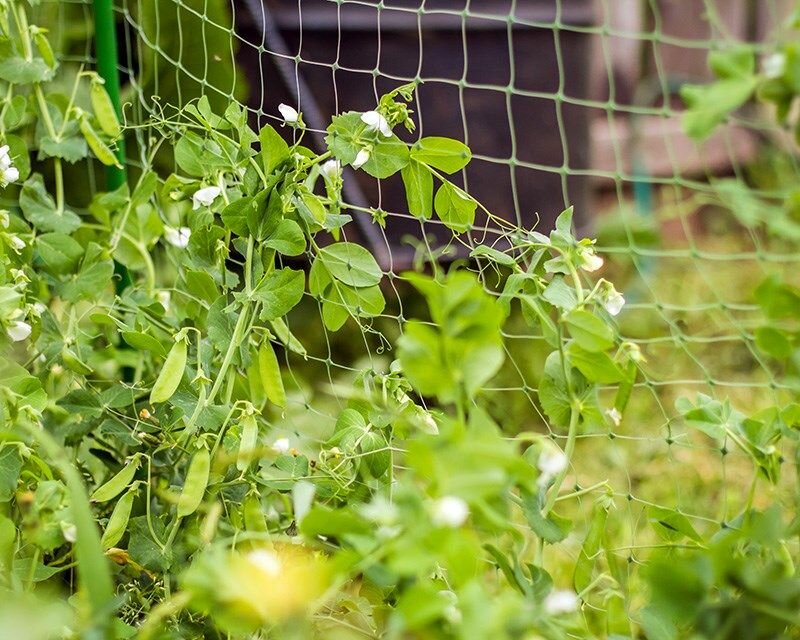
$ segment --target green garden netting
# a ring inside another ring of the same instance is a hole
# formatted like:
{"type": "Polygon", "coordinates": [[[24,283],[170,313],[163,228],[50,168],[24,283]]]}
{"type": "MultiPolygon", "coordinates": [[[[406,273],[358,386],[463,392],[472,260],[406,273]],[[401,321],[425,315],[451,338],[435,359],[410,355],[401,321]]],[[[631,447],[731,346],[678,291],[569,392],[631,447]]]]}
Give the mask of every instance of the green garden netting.
{"type": "MultiPolygon", "coordinates": [[[[205,94],[216,109],[234,100],[248,107],[253,123],[282,123],[277,107],[282,101],[301,109],[314,139],[334,112],[371,109],[384,91],[413,80],[420,83],[414,110],[420,133],[460,138],[471,146],[475,159],[462,180],[475,196],[513,224],[545,231],[565,205],[574,205],[580,230],[595,237],[606,259],[605,274],[629,301],[618,320],[624,337],[640,345],[645,358],[623,423],[580,435],[574,472],[578,489],[609,483],[618,509],[630,511],[618,551],[635,561],[637,549],[646,545],[642,506],[655,504],[679,510],[701,522],[726,523],[752,480],[745,458],[726,442],[721,448],[677,419],[677,398],[708,394],[748,413],[785,399],[793,383],[755,341],[764,317],[755,290],[772,273],[796,282],[798,228],[790,206],[782,204],[798,168],[780,131],[756,108],[743,109],[708,142],[698,145],[682,134],[679,89],[684,82],[707,82],[706,54],[736,41],[754,42],[766,56],[789,8],[782,1],[744,2],[449,0],[326,1],[120,0],[115,7],[125,119],[129,126],[128,170],[136,172],[144,165],[144,125],[205,94]]],[[[374,224],[367,213],[349,234],[372,251],[389,277],[386,311],[373,321],[311,339],[308,362],[289,355],[284,363],[293,386],[281,427],[309,438],[322,433],[346,400],[337,391],[363,367],[386,367],[393,358],[382,335],[396,335],[417,304],[404,285],[404,270],[432,259],[463,260],[466,254],[435,222],[411,218],[396,184],[345,174],[348,200],[386,214],[386,227],[374,224]]],[[[511,439],[523,431],[552,432],[536,396],[547,347],[520,322],[505,338],[509,363],[494,381],[492,413],[511,439]]],[[[91,43],[64,29],[61,38],[65,61],[92,66],[91,43]]],[[[92,21],[91,4],[60,2],[51,29],[92,21]]],[[[506,232],[479,224],[468,243],[503,243],[506,232]]],[[[299,334],[314,323],[296,316],[292,328],[299,334]]],[[[104,176],[90,172],[83,177],[92,189],[104,176]]]]}

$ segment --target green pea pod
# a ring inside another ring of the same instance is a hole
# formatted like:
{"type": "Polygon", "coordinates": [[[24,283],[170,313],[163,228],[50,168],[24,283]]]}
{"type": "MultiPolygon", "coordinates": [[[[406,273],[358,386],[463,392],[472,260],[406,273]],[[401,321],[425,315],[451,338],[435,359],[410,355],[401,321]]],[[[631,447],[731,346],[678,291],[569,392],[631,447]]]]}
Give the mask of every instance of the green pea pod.
{"type": "Polygon", "coordinates": [[[245,471],[249,466],[252,461],[258,435],[258,426],[255,417],[251,415],[247,415],[242,420],[242,432],[236,465],[239,471],[245,471]]]}
{"type": "Polygon", "coordinates": [[[187,360],[187,344],[185,339],[180,339],[174,343],[152,388],[150,396],[150,403],[152,404],[165,402],[170,399],[177,389],[183,376],[187,360]]]}
{"type": "Polygon", "coordinates": [[[210,467],[210,455],[208,449],[202,448],[195,454],[190,463],[182,491],[179,497],[177,511],[177,517],[182,518],[194,513],[202,502],[208,482],[210,467]]]}
{"type": "Polygon", "coordinates": [[[268,528],[265,519],[260,499],[258,495],[254,493],[250,493],[246,497],[243,504],[243,508],[244,524],[247,531],[262,533],[268,533],[268,528]]]}
{"type": "Polygon", "coordinates": [[[118,138],[121,134],[121,129],[114,106],[103,84],[99,81],[93,80],[91,86],[90,98],[94,114],[103,132],[114,139],[118,138]]]}
{"type": "Polygon", "coordinates": [[[261,346],[259,351],[258,358],[259,372],[263,388],[267,398],[275,405],[281,407],[286,407],[286,396],[279,365],[275,352],[269,340],[265,340],[261,346]]]}
{"type": "Polygon", "coordinates": [[[82,375],[89,375],[94,370],[85,363],[69,348],[66,346],[62,348],[61,355],[62,362],[70,370],[82,375]]]}
{"type": "Polygon", "coordinates": [[[97,159],[106,166],[114,166],[122,168],[114,153],[103,141],[91,126],[87,118],[83,117],[80,123],[80,129],[86,141],[97,159]]]}
{"type": "Polygon", "coordinates": [[[34,40],[42,58],[50,69],[55,69],[57,65],[56,59],[49,41],[44,34],[44,30],[37,29],[34,35],[34,40]]]}
{"type": "Polygon", "coordinates": [[[91,495],[90,500],[94,502],[106,502],[114,498],[129,486],[133,479],[140,463],[140,455],[134,455],[121,470],[105,483],[101,486],[91,495]]]}
{"type": "Polygon", "coordinates": [[[136,491],[135,489],[131,489],[119,499],[113,510],[101,539],[101,543],[104,549],[114,547],[120,540],[126,531],[129,520],[136,491]]]}
{"type": "Polygon", "coordinates": [[[290,330],[283,320],[281,318],[277,318],[270,321],[272,327],[279,340],[291,351],[305,358],[307,357],[307,352],[305,348],[290,330]]]}

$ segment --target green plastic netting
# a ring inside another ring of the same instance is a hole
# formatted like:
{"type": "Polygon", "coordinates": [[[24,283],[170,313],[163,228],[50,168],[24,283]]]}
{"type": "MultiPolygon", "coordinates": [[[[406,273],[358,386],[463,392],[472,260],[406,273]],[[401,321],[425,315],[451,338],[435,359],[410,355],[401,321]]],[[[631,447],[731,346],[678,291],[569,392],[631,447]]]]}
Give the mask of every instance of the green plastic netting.
{"type": "MultiPolygon", "coordinates": [[[[620,509],[630,509],[629,530],[620,533],[620,551],[636,559],[643,505],[657,504],[678,509],[700,521],[726,522],[752,480],[745,458],[732,447],[717,448],[676,419],[675,399],[705,392],[748,413],[786,398],[790,385],[777,365],[756,345],[755,332],[764,320],[753,291],[771,273],[796,281],[797,252],[790,235],[796,227],[779,200],[790,192],[798,167],[777,127],[756,108],[744,109],[702,146],[691,141],[681,131],[679,87],[686,81],[707,82],[706,54],[733,41],[755,42],[767,54],[789,7],[786,2],[513,0],[243,0],[146,1],[121,0],[115,5],[125,119],[135,127],[205,94],[217,109],[235,99],[249,108],[254,123],[281,123],[277,107],[282,101],[298,107],[318,137],[334,112],[371,109],[384,91],[410,81],[421,82],[415,108],[419,133],[457,137],[471,146],[475,159],[462,180],[475,196],[512,223],[545,231],[565,205],[574,205],[580,229],[597,238],[607,261],[605,274],[629,300],[618,320],[625,338],[640,344],[645,358],[626,418],[619,426],[580,435],[575,482],[584,489],[608,480],[620,509]],[[784,232],[765,232],[763,221],[787,216],[784,232]]],[[[371,249],[390,278],[386,312],[373,322],[311,339],[308,363],[289,357],[285,363],[294,384],[283,427],[312,439],[344,403],[336,389],[365,366],[385,366],[393,357],[382,335],[394,336],[416,303],[403,285],[403,270],[437,256],[462,260],[465,254],[434,221],[421,222],[408,214],[398,184],[345,174],[348,200],[387,212],[385,229],[365,217],[355,224],[350,236],[371,249]]],[[[492,413],[511,437],[524,430],[549,431],[536,395],[546,348],[521,320],[506,340],[509,363],[495,380],[492,413]]],[[[51,28],[59,36],[65,61],[93,65],[91,43],[65,27],[82,23],[91,32],[91,4],[61,1],[51,28]]],[[[146,127],[129,130],[129,170],[142,167],[146,127]]],[[[496,228],[479,226],[469,242],[493,243],[503,238],[496,228]]],[[[320,323],[299,316],[292,327],[299,334],[320,323]]],[[[92,190],[103,178],[91,172],[84,176],[92,190]]]]}

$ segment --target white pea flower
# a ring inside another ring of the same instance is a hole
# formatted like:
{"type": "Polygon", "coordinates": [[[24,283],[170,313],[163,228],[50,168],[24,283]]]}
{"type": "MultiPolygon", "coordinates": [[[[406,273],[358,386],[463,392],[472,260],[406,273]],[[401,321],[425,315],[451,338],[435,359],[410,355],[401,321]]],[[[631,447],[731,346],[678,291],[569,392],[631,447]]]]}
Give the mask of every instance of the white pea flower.
{"type": "Polygon", "coordinates": [[[577,610],[579,605],[579,600],[576,594],[571,590],[554,590],[544,599],[544,609],[550,615],[556,615],[573,612],[577,610]]]}
{"type": "Polygon", "coordinates": [[[10,149],[8,145],[3,145],[0,149],[0,183],[3,186],[15,182],[19,179],[19,172],[17,168],[12,165],[12,161],[9,153],[10,149]]]}
{"type": "Polygon", "coordinates": [[[469,508],[466,502],[462,499],[456,496],[444,496],[436,501],[434,505],[433,516],[434,523],[438,525],[453,528],[461,527],[467,519],[469,515],[469,508]]]}
{"type": "Polygon", "coordinates": [[[588,272],[593,272],[599,270],[604,265],[604,259],[596,254],[593,249],[586,247],[582,247],[579,251],[579,256],[581,260],[580,268],[588,272]]]}
{"type": "Polygon", "coordinates": [[[156,297],[159,303],[161,304],[165,311],[169,311],[171,303],[171,292],[167,290],[161,290],[157,292],[156,297]]]}
{"type": "Polygon", "coordinates": [[[352,164],[353,168],[358,169],[368,161],[370,157],[370,151],[367,149],[361,149],[358,153],[355,159],[352,164]]]}
{"type": "Polygon", "coordinates": [[[208,186],[200,189],[194,193],[192,197],[193,203],[193,210],[197,210],[204,206],[210,206],[213,202],[221,193],[221,189],[216,186],[208,186]]]}
{"type": "Polygon", "coordinates": [[[290,443],[288,438],[280,438],[275,441],[272,446],[273,450],[279,453],[287,453],[290,448],[290,443]]]}
{"type": "Polygon", "coordinates": [[[66,541],[70,543],[75,543],[77,539],[77,526],[71,523],[62,522],[61,525],[62,533],[66,541]]]}
{"type": "Polygon", "coordinates": [[[337,177],[341,174],[341,166],[340,161],[333,159],[327,161],[321,165],[320,169],[323,174],[330,179],[333,179],[337,177]]]}
{"type": "Polygon", "coordinates": [[[174,228],[170,227],[166,227],[164,231],[164,237],[167,242],[172,245],[179,248],[185,248],[188,246],[191,234],[191,230],[187,227],[174,228]]]}
{"type": "Polygon", "coordinates": [[[618,315],[621,311],[625,304],[624,296],[614,288],[613,284],[608,283],[603,293],[602,299],[602,303],[607,312],[613,316],[618,315]]]}
{"type": "Polygon", "coordinates": [[[784,75],[786,64],[786,56],[782,53],[773,53],[763,59],[761,64],[762,72],[767,78],[772,79],[779,78],[784,75]]]}
{"type": "Polygon", "coordinates": [[[24,249],[25,249],[26,245],[25,241],[15,235],[9,235],[8,240],[13,250],[18,253],[24,249]]]}
{"type": "Polygon", "coordinates": [[[286,124],[294,125],[298,122],[300,115],[298,111],[292,107],[282,102],[278,107],[278,109],[286,124]]]}
{"type": "Polygon", "coordinates": [[[538,480],[539,486],[547,486],[555,477],[566,469],[568,465],[568,461],[567,457],[560,449],[548,447],[541,452],[537,462],[537,466],[541,474],[538,480]]]}
{"type": "Polygon", "coordinates": [[[619,427],[621,423],[622,417],[621,413],[617,409],[616,407],[612,407],[611,409],[607,409],[605,413],[615,426],[619,427]]]}
{"type": "Polygon", "coordinates": [[[32,330],[31,325],[23,321],[13,321],[7,328],[7,334],[11,340],[17,342],[25,340],[30,336],[32,330]]]}
{"type": "Polygon", "coordinates": [[[257,549],[247,554],[247,560],[252,564],[260,571],[273,578],[281,574],[282,566],[281,560],[275,552],[265,549],[257,549]]]}
{"type": "Polygon", "coordinates": [[[367,126],[368,130],[378,130],[385,137],[391,137],[392,133],[392,130],[387,120],[383,115],[376,111],[367,111],[361,115],[361,119],[367,126]]]}
{"type": "Polygon", "coordinates": [[[31,312],[37,317],[42,315],[47,309],[46,305],[40,302],[35,302],[31,307],[31,312]]]}

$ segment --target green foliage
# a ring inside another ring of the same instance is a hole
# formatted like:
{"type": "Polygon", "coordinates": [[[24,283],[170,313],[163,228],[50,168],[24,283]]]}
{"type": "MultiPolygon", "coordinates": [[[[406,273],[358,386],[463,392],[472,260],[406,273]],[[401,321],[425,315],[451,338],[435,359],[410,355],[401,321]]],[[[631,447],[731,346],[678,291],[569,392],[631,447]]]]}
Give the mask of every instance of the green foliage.
{"type": "MultiPolygon", "coordinates": [[[[411,84],[382,96],[373,111],[335,115],[321,151],[306,147],[302,115],[283,104],[284,128],[250,129],[246,112],[237,102],[198,98],[169,118],[143,123],[146,166],[135,180],[80,207],[63,191],[63,163],[93,161],[114,165],[113,144],[123,131],[95,74],[79,73],[73,93],[84,93],[91,113],[46,88],[59,69],[41,30],[26,29],[24,4],[0,1],[0,7],[14,12],[13,28],[0,18],[6,44],[0,74],[8,89],[0,130],[8,147],[2,183],[14,206],[0,213],[0,591],[11,606],[40,609],[46,637],[128,638],[375,637],[398,638],[745,637],[749,618],[762,638],[786,633],[795,622],[798,589],[787,542],[798,530],[774,510],[756,511],[752,500],[718,532],[705,520],[656,505],[626,507],[653,535],[653,552],[624,567],[616,549],[619,502],[604,482],[588,488],[568,482],[582,436],[614,437],[644,361],[637,345],[622,336],[615,321],[626,300],[599,272],[604,265],[591,240],[574,237],[571,208],[561,214],[549,235],[512,226],[488,212],[454,181],[472,157],[466,144],[426,136],[409,145],[393,133],[399,125],[413,132],[411,84]],[[472,247],[471,260],[395,276],[350,234],[352,217],[382,214],[347,202],[342,192],[345,164],[379,179],[401,174],[411,215],[426,220],[436,215],[464,245],[478,211],[504,232],[501,243],[472,247]],[[547,435],[496,422],[488,408],[503,397],[501,377],[514,343],[515,320],[540,339],[542,353],[530,352],[540,383],[529,392],[547,418],[547,435]],[[350,364],[341,376],[330,372],[338,332],[349,324],[394,357],[350,364]],[[390,310],[401,323],[386,331],[387,293],[408,283],[426,304],[390,310]],[[176,172],[163,176],[150,166],[168,150],[176,172]],[[325,339],[330,353],[321,359],[306,341],[307,334],[325,339]],[[130,271],[130,284],[115,286],[115,262],[130,271]]],[[[753,467],[754,483],[781,481],[780,442],[797,440],[796,404],[745,415],[726,401],[702,395],[677,401],[681,425],[714,449],[734,443],[753,467]]],[[[794,342],[795,289],[768,281],[757,294],[768,318],[787,324],[762,328],[758,345],[775,357],[794,342]]],[[[716,56],[713,69],[725,81],[753,73],[746,55],[716,56]]],[[[147,30],[164,39],[172,19],[149,5],[139,8],[147,30]]],[[[145,82],[163,78],[155,57],[142,60],[145,82]]],[[[219,26],[227,19],[214,1],[203,8],[219,26]]],[[[223,91],[229,78],[223,64],[211,85],[223,91]]],[[[157,40],[162,55],[176,44],[157,40]]],[[[219,34],[204,39],[219,51],[219,34]]]]}

